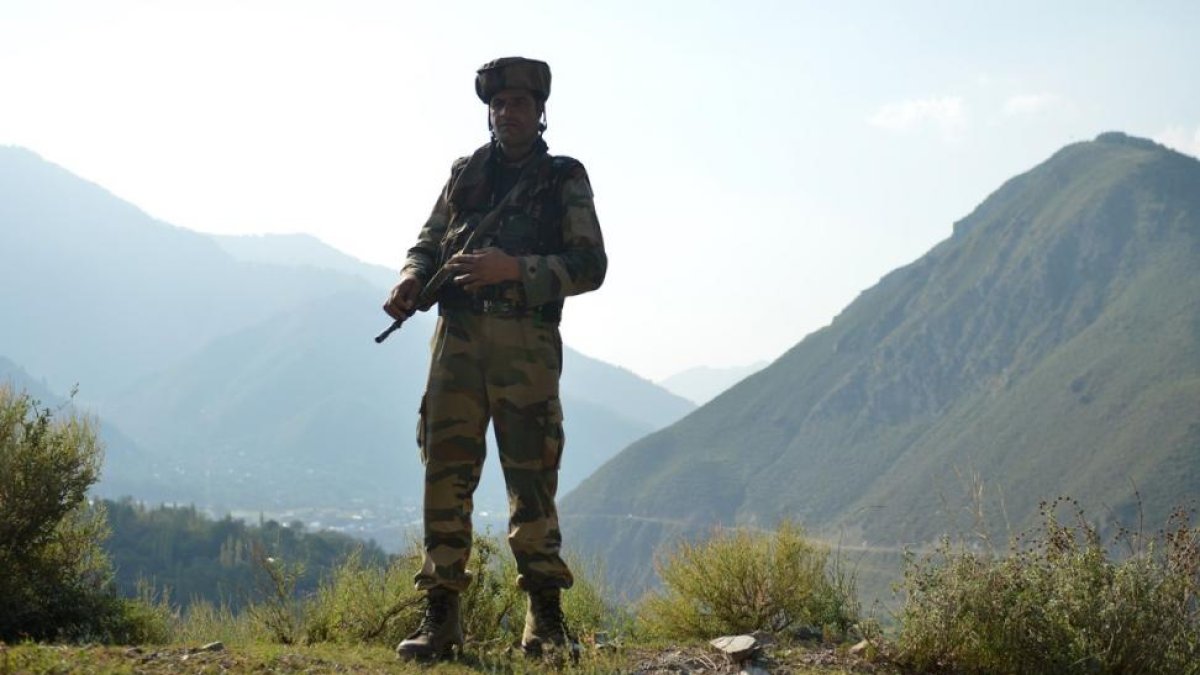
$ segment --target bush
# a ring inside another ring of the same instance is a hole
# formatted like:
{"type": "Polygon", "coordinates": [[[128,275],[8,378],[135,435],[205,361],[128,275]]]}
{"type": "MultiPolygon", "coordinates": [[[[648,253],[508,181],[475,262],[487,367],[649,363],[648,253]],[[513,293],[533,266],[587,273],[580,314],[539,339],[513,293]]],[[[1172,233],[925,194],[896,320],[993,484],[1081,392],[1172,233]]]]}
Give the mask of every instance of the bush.
{"type": "Polygon", "coordinates": [[[67,413],[56,416],[48,409],[38,409],[36,401],[0,385],[0,571],[0,640],[36,639],[96,640],[110,642],[145,642],[164,638],[168,631],[162,606],[117,598],[110,563],[101,546],[107,532],[103,508],[89,506],[85,495],[98,476],[103,453],[91,420],[67,413]]]}
{"type": "Polygon", "coordinates": [[[649,595],[641,605],[639,617],[650,636],[677,639],[710,639],[716,636],[765,630],[774,634],[811,625],[844,633],[858,620],[853,580],[831,562],[829,548],[806,539],[801,528],[784,521],[774,533],[753,532],[743,529],[716,532],[702,543],[683,543],[655,563],[665,588],[662,592],[649,595]]]}
{"type": "Polygon", "coordinates": [[[902,588],[906,596],[899,616],[898,660],[915,669],[978,673],[1200,673],[1200,613],[1196,604],[1200,587],[1200,530],[1191,528],[1186,511],[1174,513],[1169,528],[1148,541],[1139,534],[1121,531],[1115,543],[1127,546],[1125,559],[1115,562],[1094,527],[1087,523],[1076,505],[1072,524],[1061,524],[1055,514],[1068,500],[1042,505],[1043,525],[1028,536],[1015,538],[1006,556],[975,552],[943,542],[936,553],[919,560],[908,557],[902,588]]]}
{"type": "Polygon", "coordinates": [[[262,626],[256,624],[250,614],[244,611],[237,613],[229,603],[216,604],[206,599],[194,598],[180,614],[173,627],[171,642],[189,644],[203,644],[219,641],[226,645],[238,645],[243,646],[270,640],[262,626]]]}
{"type": "Polygon", "coordinates": [[[403,639],[419,620],[420,598],[412,585],[413,556],[398,556],[385,566],[366,564],[358,553],[351,555],[325,579],[307,605],[305,613],[305,642],[366,643],[393,646],[403,639]]]}
{"type": "MultiPolygon", "coordinates": [[[[294,593],[294,580],[299,572],[279,561],[256,555],[261,572],[263,597],[246,608],[250,629],[243,632],[274,642],[369,644],[394,646],[418,626],[423,608],[422,594],[414,589],[412,578],[422,559],[416,551],[395,557],[386,565],[370,564],[360,555],[351,555],[322,581],[317,591],[309,597],[297,598],[294,593]]],[[[476,649],[502,649],[521,640],[526,604],[525,594],[516,586],[516,565],[499,539],[479,534],[474,539],[470,567],[474,580],[461,597],[463,629],[468,642],[476,649]]],[[[617,614],[603,600],[597,581],[578,564],[572,564],[577,570],[575,586],[563,595],[564,612],[571,629],[584,633],[611,629],[618,624],[617,614]]],[[[182,632],[197,633],[234,618],[227,608],[201,607],[190,612],[182,632]]]]}

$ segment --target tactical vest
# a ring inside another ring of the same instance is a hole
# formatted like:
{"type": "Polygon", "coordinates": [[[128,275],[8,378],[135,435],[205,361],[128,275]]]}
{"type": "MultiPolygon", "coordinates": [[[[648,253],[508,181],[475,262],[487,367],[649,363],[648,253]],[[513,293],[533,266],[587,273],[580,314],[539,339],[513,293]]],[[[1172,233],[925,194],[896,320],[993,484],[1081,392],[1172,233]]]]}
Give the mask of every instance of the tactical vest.
{"type": "MultiPolygon", "coordinates": [[[[511,202],[499,216],[499,223],[479,247],[494,246],[513,256],[548,255],[562,252],[564,247],[562,228],[563,209],[562,198],[562,183],[581,163],[569,157],[548,155],[545,144],[540,139],[526,168],[511,189],[516,191],[511,202]]],[[[450,220],[439,251],[439,265],[459,251],[474,228],[505,196],[495,190],[500,149],[490,144],[453,165],[448,203],[450,220]]],[[[442,307],[479,307],[482,301],[498,301],[515,309],[515,313],[536,315],[553,322],[560,321],[563,302],[560,298],[537,307],[526,307],[520,281],[489,286],[471,295],[454,284],[447,284],[440,293],[438,300],[442,307]]]]}

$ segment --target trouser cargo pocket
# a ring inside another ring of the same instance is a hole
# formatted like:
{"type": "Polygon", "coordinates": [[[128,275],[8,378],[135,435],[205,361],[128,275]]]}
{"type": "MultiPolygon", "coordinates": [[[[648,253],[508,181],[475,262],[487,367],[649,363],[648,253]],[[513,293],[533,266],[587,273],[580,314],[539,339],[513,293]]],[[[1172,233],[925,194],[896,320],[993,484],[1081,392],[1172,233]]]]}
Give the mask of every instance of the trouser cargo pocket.
{"type": "Polygon", "coordinates": [[[546,408],[541,421],[544,442],[543,459],[544,468],[556,470],[560,468],[562,455],[565,443],[565,437],[563,427],[563,413],[560,399],[554,398],[547,401],[546,408]]]}
{"type": "Polygon", "coordinates": [[[427,464],[428,460],[428,452],[426,448],[427,436],[427,413],[426,396],[423,395],[419,406],[416,433],[416,442],[420,453],[420,457],[423,464],[427,464]]]}

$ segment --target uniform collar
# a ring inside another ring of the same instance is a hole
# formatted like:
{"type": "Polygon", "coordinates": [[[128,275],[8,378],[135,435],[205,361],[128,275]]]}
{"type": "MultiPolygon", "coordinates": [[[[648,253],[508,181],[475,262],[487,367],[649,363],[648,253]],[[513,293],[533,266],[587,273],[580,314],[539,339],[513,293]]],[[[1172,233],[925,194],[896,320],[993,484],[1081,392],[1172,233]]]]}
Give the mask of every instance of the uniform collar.
{"type": "Polygon", "coordinates": [[[512,164],[504,162],[503,153],[495,140],[478,148],[469,158],[451,191],[450,200],[461,209],[489,204],[491,196],[492,165],[502,165],[508,167],[521,167],[540,158],[548,152],[548,147],[544,140],[539,137],[529,155],[518,163],[512,164]]]}

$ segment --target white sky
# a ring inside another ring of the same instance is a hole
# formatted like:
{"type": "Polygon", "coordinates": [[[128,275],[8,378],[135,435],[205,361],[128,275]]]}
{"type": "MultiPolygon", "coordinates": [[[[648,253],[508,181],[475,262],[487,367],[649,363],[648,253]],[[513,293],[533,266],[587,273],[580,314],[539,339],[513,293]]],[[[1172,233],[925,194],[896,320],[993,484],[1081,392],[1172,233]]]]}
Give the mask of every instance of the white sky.
{"type": "Polygon", "coordinates": [[[922,255],[1002,181],[1035,165],[1063,145],[1113,129],[1151,138],[1200,155],[1200,3],[1190,2],[856,2],[405,2],[0,0],[0,142],[29,148],[174,225],[220,233],[307,232],[361,259],[398,267],[455,159],[487,141],[485,109],[473,94],[473,71],[486,60],[516,54],[548,60],[554,72],[547,138],[553,152],[576,156],[589,167],[610,258],[609,279],[600,291],[568,302],[563,330],[569,345],[656,380],[695,365],[728,366],[774,358],[816,329],[887,272],[922,255]]]}

